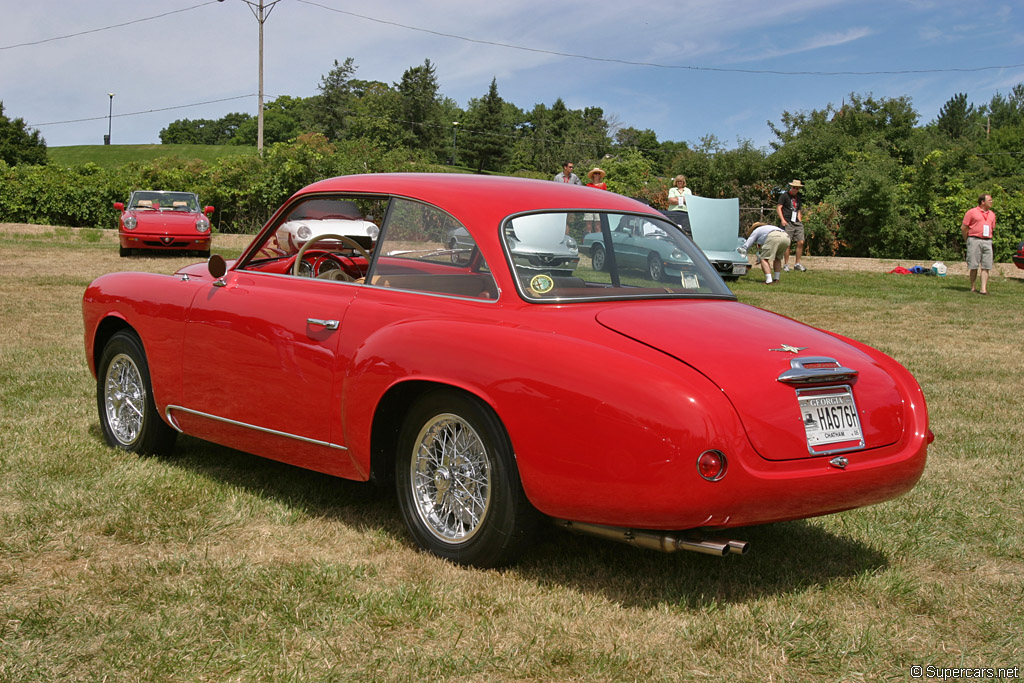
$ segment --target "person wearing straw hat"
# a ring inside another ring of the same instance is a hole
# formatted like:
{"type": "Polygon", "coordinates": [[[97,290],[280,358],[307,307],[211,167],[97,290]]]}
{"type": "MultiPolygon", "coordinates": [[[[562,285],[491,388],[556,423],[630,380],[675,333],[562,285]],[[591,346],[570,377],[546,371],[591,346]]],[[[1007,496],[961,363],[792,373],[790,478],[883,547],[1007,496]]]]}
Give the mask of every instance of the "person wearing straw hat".
{"type": "Polygon", "coordinates": [[[765,277],[765,283],[770,285],[779,281],[781,276],[782,256],[789,249],[790,239],[786,231],[776,226],[761,222],[755,222],[752,226],[752,231],[742,247],[740,252],[744,254],[756,244],[759,248],[759,262],[765,277]]]}
{"type": "MultiPolygon", "coordinates": [[[[789,185],[787,191],[780,194],[777,205],[777,215],[780,220],[782,227],[788,235],[791,243],[795,243],[795,261],[794,270],[799,271],[806,271],[806,267],[801,262],[804,243],[804,227],[802,221],[802,199],[799,195],[799,191],[804,187],[801,181],[795,179],[789,185]]],[[[783,271],[789,272],[789,251],[787,247],[784,259],[783,271]]]]}
{"type": "Polygon", "coordinates": [[[604,181],[606,175],[605,171],[597,167],[596,167],[587,173],[588,180],[587,187],[591,187],[603,190],[608,190],[607,185],[604,181]]]}

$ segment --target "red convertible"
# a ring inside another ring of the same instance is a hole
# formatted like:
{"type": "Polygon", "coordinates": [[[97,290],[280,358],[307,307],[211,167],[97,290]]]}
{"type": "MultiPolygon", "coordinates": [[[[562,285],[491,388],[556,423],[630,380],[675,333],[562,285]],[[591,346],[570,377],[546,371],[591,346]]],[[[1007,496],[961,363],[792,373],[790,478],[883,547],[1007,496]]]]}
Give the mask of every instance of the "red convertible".
{"type": "Polygon", "coordinates": [[[85,292],[83,303],[86,357],[96,378],[100,426],[109,445],[134,452],[168,452],[179,432],[330,475],[394,485],[403,519],[416,544],[440,556],[479,567],[507,564],[523,550],[544,518],[570,530],[667,551],[684,549],[720,555],[745,552],[747,543],[724,535],[731,528],[827,514],[889,500],[910,490],[922,474],[931,437],[924,396],[912,375],[892,358],[863,344],[739,302],[697,247],[657,211],[614,193],[542,181],[454,174],[379,174],[328,179],[306,187],[282,205],[239,258],[228,264],[219,255],[170,275],[121,272],[100,277],[85,292]],[[626,268],[611,231],[632,216],[659,226],[672,246],[650,256],[674,261],[674,280],[652,280],[647,270],[626,268]],[[577,241],[599,224],[605,257],[599,270],[583,255],[568,274],[561,261],[548,270],[517,257],[512,251],[559,242],[567,234],[577,241]],[[378,229],[341,235],[345,222],[368,221],[378,229]],[[298,216],[311,237],[300,243],[288,238],[298,216]],[[451,248],[452,230],[468,235],[451,248]]]}
{"type": "Polygon", "coordinates": [[[119,222],[120,257],[129,256],[134,249],[184,251],[209,254],[211,240],[209,215],[215,210],[213,206],[201,207],[197,194],[187,192],[135,191],[131,194],[127,207],[121,202],[113,203],[114,209],[122,212],[119,222]]]}

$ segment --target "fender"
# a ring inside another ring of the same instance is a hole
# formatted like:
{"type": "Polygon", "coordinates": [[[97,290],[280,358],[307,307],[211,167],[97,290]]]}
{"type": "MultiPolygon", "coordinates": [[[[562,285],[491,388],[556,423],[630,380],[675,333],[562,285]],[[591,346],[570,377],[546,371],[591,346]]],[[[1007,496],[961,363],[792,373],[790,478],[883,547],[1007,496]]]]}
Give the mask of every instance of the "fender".
{"type": "Polygon", "coordinates": [[[167,404],[180,402],[183,363],[188,361],[182,358],[182,344],[188,308],[197,292],[210,285],[208,281],[183,279],[180,275],[164,275],[145,273],[114,273],[98,278],[88,287],[83,297],[83,312],[87,358],[94,377],[96,373],[96,355],[102,351],[102,331],[106,321],[117,318],[136,331],[143,344],[149,367],[155,402],[161,417],[167,404]]]}
{"type": "MultiPolygon", "coordinates": [[[[569,337],[501,321],[501,316],[455,320],[437,317],[377,326],[368,307],[349,313],[349,324],[376,326],[359,347],[341,354],[352,358],[343,385],[341,401],[345,434],[353,456],[367,472],[370,464],[370,432],[375,410],[384,394],[403,381],[420,380],[456,387],[480,398],[494,410],[511,436],[524,488],[532,504],[546,514],[577,519],[608,519],[635,507],[636,498],[660,498],[664,504],[677,506],[680,492],[700,482],[693,462],[707,447],[727,448],[735,453],[746,444],[736,412],[720,390],[700,373],[668,356],[599,326],[588,313],[590,326],[569,337]],[[525,368],[536,364],[550,369],[547,378],[539,379],[525,368]],[[502,344],[496,347],[494,326],[502,326],[502,344]],[[659,378],[643,385],[634,383],[637,376],[659,378]]],[[[353,329],[350,338],[363,339],[362,329],[353,329]]]]}

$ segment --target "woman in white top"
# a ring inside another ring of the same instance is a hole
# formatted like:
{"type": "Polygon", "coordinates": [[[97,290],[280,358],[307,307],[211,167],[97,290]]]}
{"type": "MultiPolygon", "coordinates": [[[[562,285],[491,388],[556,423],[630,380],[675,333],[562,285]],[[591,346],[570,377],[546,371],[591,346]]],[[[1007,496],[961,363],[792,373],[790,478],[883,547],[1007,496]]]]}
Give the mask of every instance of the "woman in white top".
{"type": "Polygon", "coordinates": [[[668,190],[668,197],[669,211],[678,211],[687,212],[686,197],[692,194],[691,190],[686,186],[687,180],[684,175],[677,175],[674,180],[674,186],[668,190]]]}

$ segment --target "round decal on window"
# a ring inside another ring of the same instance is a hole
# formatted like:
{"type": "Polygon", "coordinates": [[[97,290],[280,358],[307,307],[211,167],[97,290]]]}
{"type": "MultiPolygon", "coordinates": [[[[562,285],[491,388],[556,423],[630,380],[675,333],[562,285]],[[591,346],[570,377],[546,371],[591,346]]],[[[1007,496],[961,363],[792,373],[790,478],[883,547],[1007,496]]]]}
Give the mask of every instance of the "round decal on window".
{"type": "Polygon", "coordinates": [[[529,288],[531,293],[540,296],[550,293],[554,287],[554,281],[549,275],[543,274],[534,276],[530,281],[529,288]]]}

